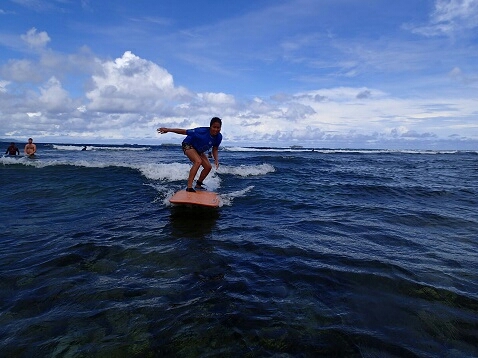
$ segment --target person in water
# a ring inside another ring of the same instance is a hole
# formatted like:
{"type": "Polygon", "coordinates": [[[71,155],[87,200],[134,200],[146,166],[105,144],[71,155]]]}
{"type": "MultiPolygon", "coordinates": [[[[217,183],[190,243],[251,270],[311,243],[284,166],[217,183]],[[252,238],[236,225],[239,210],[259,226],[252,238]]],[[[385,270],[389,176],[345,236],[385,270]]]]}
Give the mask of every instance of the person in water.
{"type": "Polygon", "coordinates": [[[210,122],[210,127],[200,127],[193,129],[165,128],[165,127],[158,128],[157,131],[162,134],[170,132],[186,136],[182,143],[182,148],[184,153],[193,164],[189,173],[186,192],[194,192],[193,183],[195,177],[200,167],[203,167],[195,187],[197,189],[204,189],[203,182],[213,167],[205,153],[212,148],[212,155],[217,169],[219,165],[218,149],[222,139],[221,129],[222,125],[222,120],[217,117],[213,117],[210,122]]]}
{"type": "Polygon", "coordinates": [[[13,156],[18,155],[16,154],[20,155],[19,149],[18,148],[13,141],[10,145],[7,149],[5,153],[13,156]]]}
{"type": "Polygon", "coordinates": [[[31,156],[35,154],[37,149],[35,144],[33,144],[33,142],[32,138],[29,138],[28,141],[29,142],[25,145],[24,152],[26,155],[31,156]]]}

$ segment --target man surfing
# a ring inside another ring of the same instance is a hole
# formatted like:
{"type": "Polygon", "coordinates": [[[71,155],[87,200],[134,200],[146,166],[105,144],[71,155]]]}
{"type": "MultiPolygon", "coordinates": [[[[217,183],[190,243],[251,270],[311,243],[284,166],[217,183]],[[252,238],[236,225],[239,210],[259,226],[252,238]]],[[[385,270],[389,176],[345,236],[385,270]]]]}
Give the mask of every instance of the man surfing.
{"type": "Polygon", "coordinates": [[[212,148],[212,155],[215,162],[216,170],[219,166],[218,148],[222,140],[221,128],[222,126],[222,120],[218,117],[213,117],[210,122],[210,127],[200,127],[193,129],[189,129],[169,128],[161,127],[156,130],[162,134],[170,132],[187,136],[182,143],[182,148],[184,153],[193,164],[189,173],[186,192],[193,192],[197,191],[193,187],[193,181],[200,167],[203,167],[195,187],[197,189],[204,189],[203,182],[211,170],[212,166],[206,154],[207,151],[212,148]]]}

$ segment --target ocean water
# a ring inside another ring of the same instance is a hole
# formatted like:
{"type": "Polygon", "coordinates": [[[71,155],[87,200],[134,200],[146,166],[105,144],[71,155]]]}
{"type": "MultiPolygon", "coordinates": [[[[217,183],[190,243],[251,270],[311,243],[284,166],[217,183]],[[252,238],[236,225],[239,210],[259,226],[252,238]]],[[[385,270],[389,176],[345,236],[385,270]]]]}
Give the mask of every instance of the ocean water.
{"type": "Polygon", "coordinates": [[[221,166],[204,181],[208,188],[221,194],[221,206],[217,210],[170,206],[168,199],[174,192],[185,187],[189,165],[179,146],[119,146],[89,145],[84,152],[79,145],[39,144],[37,159],[0,157],[1,188],[0,253],[0,356],[13,357],[315,357],[320,356],[365,357],[478,357],[478,152],[297,149],[225,147],[220,152],[221,166]]]}

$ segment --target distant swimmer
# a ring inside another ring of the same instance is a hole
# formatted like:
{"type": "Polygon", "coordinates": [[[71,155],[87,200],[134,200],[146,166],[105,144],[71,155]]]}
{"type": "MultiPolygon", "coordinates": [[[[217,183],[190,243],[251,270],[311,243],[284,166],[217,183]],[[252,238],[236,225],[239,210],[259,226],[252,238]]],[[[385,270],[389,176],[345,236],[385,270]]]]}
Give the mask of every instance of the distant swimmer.
{"type": "Polygon", "coordinates": [[[7,149],[5,153],[13,156],[18,155],[20,155],[19,149],[18,148],[13,141],[7,149]]]}
{"type": "Polygon", "coordinates": [[[186,191],[191,192],[195,192],[195,189],[192,187],[194,179],[201,165],[203,168],[196,183],[196,189],[204,189],[203,182],[213,167],[205,153],[212,147],[212,156],[214,157],[216,169],[219,167],[218,149],[222,139],[222,134],[220,133],[222,125],[222,120],[217,117],[213,117],[210,122],[210,127],[201,127],[193,129],[166,128],[164,127],[158,128],[157,131],[162,134],[170,132],[187,136],[182,143],[182,148],[184,153],[193,164],[189,173],[187,187],[186,191]]]}
{"type": "Polygon", "coordinates": [[[82,151],[86,151],[87,150],[87,146],[84,146],[82,149],[82,151]]]}
{"type": "Polygon", "coordinates": [[[31,156],[35,154],[37,149],[35,144],[33,144],[33,140],[34,139],[30,138],[28,139],[28,143],[25,145],[24,152],[27,156],[31,156]]]}

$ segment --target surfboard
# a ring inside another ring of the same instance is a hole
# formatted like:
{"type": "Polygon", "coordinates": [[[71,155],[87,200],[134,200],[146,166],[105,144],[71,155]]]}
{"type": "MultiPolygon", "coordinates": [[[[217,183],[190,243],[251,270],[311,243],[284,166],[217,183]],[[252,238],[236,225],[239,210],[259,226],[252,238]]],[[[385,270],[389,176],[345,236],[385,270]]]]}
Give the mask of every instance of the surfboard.
{"type": "Polygon", "coordinates": [[[195,192],[186,192],[186,190],[182,190],[177,192],[169,199],[170,203],[177,205],[195,205],[207,207],[218,207],[220,202],[218,194],[213,192],[207,191],[198,190],[195,192]]]}

